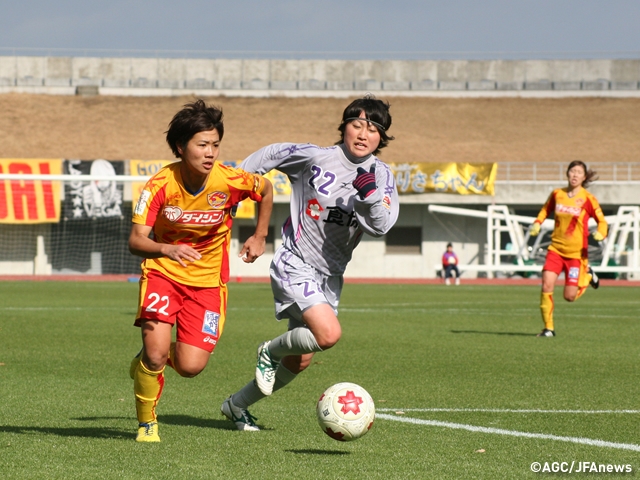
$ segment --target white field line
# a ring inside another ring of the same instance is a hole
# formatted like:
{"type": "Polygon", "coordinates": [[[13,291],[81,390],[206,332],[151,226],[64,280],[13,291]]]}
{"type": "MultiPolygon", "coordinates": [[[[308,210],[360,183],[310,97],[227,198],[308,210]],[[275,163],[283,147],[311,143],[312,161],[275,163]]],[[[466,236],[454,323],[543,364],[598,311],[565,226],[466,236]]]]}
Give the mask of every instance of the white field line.
{"type": "Polygon", "coordinates": [[[580,444],[591,446],[635,451],[640,452],[640,445],[630,444],[618,443],[595,439],[591,439],[579,437],[568,437],[546,434],[524,432],[486,427],[480,427],[471,425],[448,422],[401,417],[385,414],[377,414],[376,418],[406,423],[464,430],[482,433],[503,435],[528,438],[552,440],[580,444]]]}
{"type": "Polygon", "coordinates": [[[500,413],[549,413],[572,414],[636,414],[640,413],[640,410],[554,410],[532,409],[492,409],[470,408],[410,408],[406,409],[400,408],[377,408],[376,411],[384,412],[388,411],[399,412],[397,411],[408,412],[477,412],[500,413]]]}

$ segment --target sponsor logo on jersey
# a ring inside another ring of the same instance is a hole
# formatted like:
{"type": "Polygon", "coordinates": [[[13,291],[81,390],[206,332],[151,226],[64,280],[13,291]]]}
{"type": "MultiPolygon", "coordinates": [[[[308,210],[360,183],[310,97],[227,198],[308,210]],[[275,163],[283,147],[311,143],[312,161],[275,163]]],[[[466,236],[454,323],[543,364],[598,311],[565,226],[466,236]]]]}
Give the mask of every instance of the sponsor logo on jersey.
{"type": "Polygon", "coordinates": [[[320,213],[325,210],[320,204],[317,199],[312,199],[307,202],[306,214],[315,220],[318,220],[320,217],[320,213]]]}
{"type": "Polygon", "coordinates": [[[207,194],[207,201],[212,208],[219,209],[224,208],[228,197],[224,192],[216,191],[211,193],[207,194]]]}
{"type": "Polygon", "coordinates": [[[388,195],[384,195],[383,200],[383,205],[385,208],[390,209],[391,207],[391,199],[388,195]]]}
{"type": "Polygon", "coordinates": [[[580,269],[579,267],[570,267],[568,273],[568,277],[572,279],[576,279],[579,277],[579,273],[580,269]]]}
{"type": "Polygon", "coordinates": [[[571,215],[575,216],[579,216],[582,210],[580,207],[576,207],[559,204],[556,204],[555,211],[557,213],[571,214],[571,215]]]}
{"type": "Polygon", "coordinates": [[[176,192],[167,196],[165,201],[168,203],[171,203],[182,198],[182,196],[181,194],[176,192]]]}
{"type": "Polygon", "coordinates": [[[220,314],[207,310],[205,312],[202,329],[202,332],[217,338],[218,336],[218,325],[220,314]]]}
{"type": "Polygon", "coordinates": [[[216,339],[209,337],[211,336],[206,336],[203,340],[204,343],[209,343],[213,345],[216,345],[217,342],[216,339]]]}
{"type": "Polygon", "coordinates": [[[176,206],[166,206],[163,211],[164,216],[171,222],[174,223],[189,225],[217,225],[221,224],[224,218],[224,210],[204,211],[184,211],[176,206]]]}
{"type": "Polygon", "coordinates": [[[148,190],[143,190],[136,205],[134,213],[137,215],[141,215],[144,213],[147,203],[147,202],[151,195],[151,192],[148,190]]]}
{"type": "Polygon", "coordinates": [[[175,222],[181,217],[183,212],[181,208],[176,206],[166,206],[163,211],[164,216],[171,222],[175,222]]]}

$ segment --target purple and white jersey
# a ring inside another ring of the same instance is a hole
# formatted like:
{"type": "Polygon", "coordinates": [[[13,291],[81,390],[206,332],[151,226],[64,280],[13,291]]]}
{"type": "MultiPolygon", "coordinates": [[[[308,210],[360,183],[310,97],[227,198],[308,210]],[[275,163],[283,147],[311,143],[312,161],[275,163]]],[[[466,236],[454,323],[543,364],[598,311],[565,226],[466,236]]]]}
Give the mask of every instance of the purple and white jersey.
{"type": "Polygon", "coordinates": [[[376,237],[386,234],[396,222],[399,212],[398,194],[394,176],[387,165],[372,155],[357,163],[358,159],[350,159],[343,146],[321,147],[310,144],[279,143],[267,146],[249,156],[239,166],[249,172],[263,174],[275,168],[287,175],[291,183],[290,216],[282,227],[283,246],[307,263],[326,275],[342,275],[352,256],[352,252],[359,242],[364,232],[376,237]],[[368,171],[374,162],[376,166],[376,179],[377,189],[365,199],[361,199],[352,183],[356,176],[358,166],[368,171]]]}

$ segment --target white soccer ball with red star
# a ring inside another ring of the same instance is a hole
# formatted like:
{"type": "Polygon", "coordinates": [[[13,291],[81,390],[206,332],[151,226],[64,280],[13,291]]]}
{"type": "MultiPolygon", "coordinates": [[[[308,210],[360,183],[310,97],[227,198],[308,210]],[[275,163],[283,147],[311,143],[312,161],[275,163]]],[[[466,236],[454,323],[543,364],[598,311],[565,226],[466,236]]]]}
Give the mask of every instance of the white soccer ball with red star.
{"type": "Polygon", "coordinates": [[[325,433],[332,438],[339,441],[351,441],[361,437],[369,431],[373,424],[375,416],[375,406],[372,398],[366,390],[357,384],[345,382],[333,385],[324,391],[317,404],[317,417],[320,426],[325,433]]]}

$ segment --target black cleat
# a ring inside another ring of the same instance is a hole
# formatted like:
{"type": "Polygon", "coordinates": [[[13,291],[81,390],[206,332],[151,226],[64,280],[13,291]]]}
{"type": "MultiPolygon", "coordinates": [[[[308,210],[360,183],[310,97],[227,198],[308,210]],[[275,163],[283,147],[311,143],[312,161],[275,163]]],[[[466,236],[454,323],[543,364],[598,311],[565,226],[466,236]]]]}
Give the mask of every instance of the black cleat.
{"type": "Polygon", "coordinates": [[[537,336],[538,337],[554,337],[555,335],[555,334],[554,330],[552,330],[544,328],[537,336]]]}
{"type": "Polygon", "coordinates": [[[590,285],[595,289],[598,289],[599,287],[599,279],[597,275],[595,273],[589,265],[588,269],[588,273],[592,275],[592,277],[590,281],[590,285]]]}

